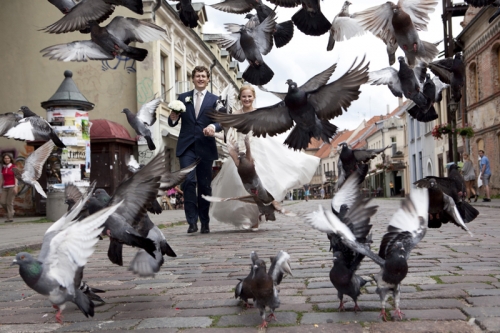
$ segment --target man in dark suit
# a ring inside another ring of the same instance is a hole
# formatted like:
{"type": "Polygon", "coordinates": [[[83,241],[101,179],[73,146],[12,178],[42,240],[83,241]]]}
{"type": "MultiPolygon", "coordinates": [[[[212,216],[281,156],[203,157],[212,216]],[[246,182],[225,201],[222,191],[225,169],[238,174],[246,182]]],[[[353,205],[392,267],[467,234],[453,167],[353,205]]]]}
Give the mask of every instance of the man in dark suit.
{"type": "Polygon", "coordinates": [[[208,67],[196,66],[191,73],[195,89],[179,95],[178,99],[186,105],[186,111],[179,114],[172,111],[167,123],[172,127],[177,125],[180,118],[182,122],[175,155],[179,158],[181,168],[186,167],[198,160],[200,161],[195,170],[189,173],[183,185],[184,197],[184,209],[189,227],[187,232],[192,233],[198,231],[197,221],[199,217],[201,224],[201,233],[209,233],[209,209],[210,203],[202,198],[201,195],[211,196],[212,165],[214,160],[218,159],[218,156],[214,134],[222,129],[220,125],[209,118],[207,114],[211,109],[216,109],[218,97],[212,93],[208,92],[206,88],[210,80],[208,67]]]}

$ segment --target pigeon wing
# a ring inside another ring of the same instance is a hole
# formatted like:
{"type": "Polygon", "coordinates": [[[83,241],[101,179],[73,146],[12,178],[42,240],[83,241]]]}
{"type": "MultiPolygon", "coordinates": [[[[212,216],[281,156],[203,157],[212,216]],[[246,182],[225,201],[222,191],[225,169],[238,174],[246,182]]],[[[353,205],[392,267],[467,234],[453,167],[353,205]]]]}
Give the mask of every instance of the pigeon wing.
{"type": "Polygon", "coordinates": [[[358,99],[360,92],[360,85],[367,82],[368,78],[368,67],[369,63],[363,66],[364,58],[356,67],[354,67],[356,60],[348,71],[337,80],[322,87],[309,95],[309,101],[315,108],[317,116],[322,120],[328,120],[340,115],[349,107],[352,101],[358,99]]]}
{"type": "Polygon", "coordinates": [[[261,54],[264,55],[268,54],[271,50],[273,45],[273,33],[276,27],[275,14],[273,11],[272,14],[268,15],[264,21],[253,29],[248,29],[250,34],[253,38],[261,54]]]}
{"type": "Polygon", "coordinates": [[[57,34],[70,32],[78,30],[83,30],[88,27],[88,21],[95,21],[98,23],[105,21],[113,12],[116,6],[109,4],[102,0],[83,0],[74,7],[58,21],[42,29],[46,32],[51,33],[55,33],[57,34]]]}
{"type": "Polygon", "coordinates": [[[6,134],[9,130],[17,125],[18,121],[22,119],[22,116],[16,113],[14,113],[8,112],[10,113],[1,114],[0,117],[0,136],[2,136],[6,134]]]}
{"type": "Polygon", "coordinates": [[[226,49],[230,53],[232,57],[241,62],[245,61],[246,57],[240,43],[240,33],[233,33],[231,34],[222,35],[221,37],[214,40],[219,46],[226,49]]]}
{"type": "Polygon", "coordinates": [[[365,34],[366,30],[362,27],[358,20],[356,20],[350,17],[344,16],[338,16],[333,20],[331,29],[330,29],[333,39],[340,42],[358,36],[365,34]]]}
{"type": "MultiPolygon", "coordinates": [[[[345,204],[350,209],[356,201],[359,196],[359,188],[358,183],[359,185],[360,176],[358,172],[353,172],[348,178],[339,191],[333,196],[331,203],[332,208],[336,213],[340,213],[340,207],[345,204]]],[[[339,158],[339,163],[341,163],[340,160],[339,158]]]]}
{"type": "Polygon", "coordinates": [[[441,60],[440,60],[429,63],[429,68],[433,74],[434,74],[443,82],[447,84],[450,84],[452,79],[453,73],[452,75],[453,58],[446,58],[441,60]]]}
{"type": "Polygon", "coordinates": [[[280,7],[291,8],[301,5],[303,1],[301,0],[269,0],[269,2],[274,4],[280,7]]]}
{"type": "Polygon", "coordinates": [[[78,187],[71,183],[67,184],[66,184],[64,193],[65,195],[65,202],[70,202],[77,203],[81,200],[83,199],[83,195],[79,189],[78,187]]]}
{"type": "Polygon", "coordinates": [[[288,93],[282,93],[278,92],[270,91],[268,89],[263,86],[259,85],[258,88],[263,91],[266,92],[270,93],[274,95],[280,99],[280,100],[284,100],[287,94],[288,93]]]}
{"type": "Polygon", "coordinates": [[[410,17],[415,28],[422,31],[427,31],[427,25],[431,19],[428,14],[434,12],[437,4],[438,4],[438,0],[399,0],[398,4],[410,17]]]}
{"type": "Polygon", "coordinates": [[[150,101],[142,105],[141,109],[139,111],[136,116],[143,123],[149,126],[152,126],[156,121],[156,110],[162,100],[161,98],[155,98],[150,101]]]}
{"type": "Polygon", "coordinates": [[[174,172],[170,172],[166,171],[161,175],[160,184],[160,188],[163,189],[171,188],[183,182],[189,173],[194,170],[199,163],[199,161],[197,161],[186,167],[174,172]]]}
{"type": "Polygon", "coordinates": [[[360,12],[354,13],[351,17],[357,20],[364,29],[369,31],[375,35],[383,40],[386,44],[390,41],[396,41],[394,29],[392,23],[393,11],[392,6],[394,5],[390,2],[385,2],[387,3],[377,6],[371,7],[365,10],[360,12]]]}
{"type": "Polygon", "coordinates": [[[398,71],[392,67],[388,67],[377,71],[369,72],[369,78],[368,82],[371,82],[372,85],[387,85],[395,97],[403,97],[403,93],[400,80],[398,76],[398,71]]]}
{"type": "Polygon", "coordinates": [[[482,7],[487,6],[491,4],[497,0],[465,0],[465,2],[474,7],[482,7]]]}
{"type": "Polygon", "coordinates": [[[142,43],[146,43],[167,38],[164,29],[152,23],[128,17],[116,16],[106,27],[107,31],[112,35],[128,44],[137,41],[142,43]]]}
{"type": "Polygon", "coordinates": [[[235,200],[247,203],[256,204],[254,197],[255,196],[250,195],[246,196],[237,197],[223,198],[210,196],[202,195],[202,198],[209,202],[220,202],[233,201],[235,200]]]}
{"type": "Polygon", "coordinates": [[[43,57],[49,57],[50,60],[55,60],[67,62],[72,61],[81,62],[85,62],[89,60],[110,60],[114,59],[114,56],[108,53],[98,45],[90,40],[84,41],[76,41],[65,44],[57,44],[43,49],[39,52],[43,53],[43,57]]]}
{"type": "Polygon", "coordinates": [[[314,91],[324,86],[328,81],[335,70],[336,70],[337,64],[334,64],[322,72],[314,76],[301,86],[300,89],[301,90],[305,92],[309,92],[314,91]]]}
{"type": "MultiPolygon", "coordinates": [[[[440,102],[442,98],[442,90],[443,90],[449,87],[449,84],[444,83],[440,80],[438,76],[434,76],[432,79],[433,83],[434,82],[436,89],[435,101],[438,102],[440,102]]],[[[1,134],[1,130],[0,132],[1,134]]]]}
{"type": "Polygon", "coordinates": [[[276,256],[271,258],[271,265],[268,272],[268,275],[271,276],[276,285],[280,284],[285,273],[291,275],[292,275],[291,269],[289,264],[290,256],[286,251],[280,250],[276,256]]]}
{"type": "Polygon", "coordinates": [[[55,146],[54,141],[50,140],[37,149],[26,158],[23,173],[29,172],[30,178],[34,180],[38,180],[42,174],[45,162],[52,152],[55,146]]]}
{"type": "Polygon", "coordinates": [[[209,116],[215,121],[219,123],[223,126],[236,128],[241,133],[246,134],[253,130],[253,135],[259,137],[261,136],[266,137],[266,135],[273,136],[284,132],[293,126],[293,121],[284,102],[280,102],[272,106],[257,109],[254,111],[241,114],[210,113],[209,116]]]}
{"type": "Polygon", "coordinates": [[[225,1],[211,5],[210,6],[218,10],[229,13],[242,14],[247,13],[254,9],[257,4],[252,1],[244,0],[227,0],[225,1]]]}

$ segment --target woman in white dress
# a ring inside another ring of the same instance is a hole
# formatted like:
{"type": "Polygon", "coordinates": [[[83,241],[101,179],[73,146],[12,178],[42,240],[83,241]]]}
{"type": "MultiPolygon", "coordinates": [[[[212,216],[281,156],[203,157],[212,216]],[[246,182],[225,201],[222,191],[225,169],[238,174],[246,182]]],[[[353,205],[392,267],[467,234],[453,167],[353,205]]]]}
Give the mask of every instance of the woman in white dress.
{"type": "MultiPolygon", "coordinates": [[[[268,192],[279,202],[283,200],[289,190],[309,182],[313,176],[320,162],[319,158],[289,149],[283,145],[282,140],[274,137],[251,137],[250,144],[257,174],[268,192]]],[[[259,224],[264,221],[259,221],[259,211],[256,204],[237,201],[228,201],[224,202],[212,202],[209,215],[211,221],[218,221],[231,224],[240,229],[258,230],[259,224]]],[[[248,195],[238,174],[236,166],[232,159],[228,158],[224,163],[219,172],[212,182],[212,197],[227,198],[239,197],[248,195]]],[[[242,105],[242,109],[232,112],[235,114],[255,111],[254,102],[256,97],[254,88],[249,85],[243,85],[240,89],[238,99],[242,105]]],[[[240,153],[245,151],[244,139],[245,135],[237,132],[237,141],[240,153]]],[[[236,133],[227,133],[231,135],[236,133]]]]}

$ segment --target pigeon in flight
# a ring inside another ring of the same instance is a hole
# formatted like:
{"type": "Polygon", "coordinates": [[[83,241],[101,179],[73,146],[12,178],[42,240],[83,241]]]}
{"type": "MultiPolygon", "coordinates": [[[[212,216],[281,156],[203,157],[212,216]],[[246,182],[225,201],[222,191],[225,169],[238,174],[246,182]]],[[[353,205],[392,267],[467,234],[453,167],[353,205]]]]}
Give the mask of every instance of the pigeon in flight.
{"type": "Polygon", "coordinates": [[[427,25],[430,19],[428,14],[434,12],[434,7],[438,4],[438,0],[399,0],[397,4],[389,1],[381,5],[371,7],[361,12],[358,12],[352,15],[363,27],[381,39],[388,45],[394,45],[397,43],[404,52],[410,67],[414,66],[417,60],[429,62],[435,58],[439,52],[435,44],[419,40],[418,30],[423,31],[427,31],[427,25]]]}
{"type": "Polygon", "coordinates": [[[176,8],[179,13],[179,15],[180,19],[185,26],[191,28],[196,28],[198,25],[198,15],[194,9],[192,5],[192,0],[171,0],[179,3],[176,4],[176,8]]]}
{"type": "Polygon", "coordinates": [[[329,120],[342,114],[350,105],[352,101],[357,99],[360,93],[359,86],[368,81],[368,67],[369,63],[363,66],[364,59],[355,67],[356,60],[348,71],[338,79],[326,85],[326,83],[336,68],[335,64],[312,78],[300,87],[290,79],[286,82],[289,87],[287,93],[273,93],[284,100],[274,105],[257,109],[252,112],[231,115],[219,113],[211,113],[211,117],[223,126],[234,127],[240,132],[246,134],[252,131],[255,136],[273,136],[284,132],[293,127],[285,142],[291,149],[298,150],[307,148],[312,137],[328,142],[338,128],[329,122],[329,120]]]}
{"type": "Polygon", "coordinates": [[[462,90],[464,86],[465,82],[465,65],[463,61],[462,53],[458,53],[452,58],[447,58],[429,63],[429,68],[442,82],[450,85],[451,89],[451,97],[453,101],[458,102],[461,100],[462,94],[462,90]]]}
{"type": "Polygon", "coordinates": [[[249,65],[242,76],[246,81],[256,85],[263,85],[269,82],[275,74],[268,65],[264,62],[262,55],[266,55],[271,51],[273,44],[272,35],[276,27],[275,14],[273,11],[261,24],[251,28],[242,25],[234,24],[225,24],[226,28],[231,34],[222,35],[214,41],[220,46],[227,49],[231,56],[240,62],[247,60],[249,65]]]}
{"type": "Polygon", "coordinates": [[[345,1],[341,9],[341,11],[337,14],[332,22],[331,27],[329,33],[329,39],[327,47],[327,51],[333,50],[336,41],[343,41],[358,36],[363,35],[366,31],[359,23],[357,20],[353,19],[349,13],[349,7],[352,3],[348,1],[345,1]]]}
{"type": "Polygon", "coordinates": [[[12,265],[19,265],[19,273],[26,284],[38,293],[48,297],[54,308],[58,310],[56,320],[62,324],[62,314],[67,302],[74,302],[86,317],[94,315],[94,303],[79,289],[83,273],[83,268],[94,251],[94,246],[98,240],[97,236],[101,233],[103,224],[108,217],[121,207],[122,202],[106,208],[80,221],[74,220],[84,205],[90,194],[81,200],[68,212],[51,226],[45,233],[40,253],[37,259],[33,258],[31,254],[24,252],[17,253],[12,265]]]}
{"type": "MultiPolygon", "coordinates": [[[[402,318],[403,314],[400,309],[400,287],[401,283],[408,273],[408,260],[412,249],[422,240],[426,233],[429,201],[428,191],[420,189],[415,189],[401,203],[401,207],[393,216],[389,224],[387,233],[383,236],[378,255],[367,246],[357,241],[356,236],[347,225],[343,223],[337,216],[328,210],[324,211],[320,205],[318,211],[306,215],[306,220],[314,228],[323,232],[337,234],[342,240],[343,244],[355,251],[370,258],[380,266],[381,270],[375,278],[377,285],[376,292],[380,295],[381,307],[381,317],[387,321],[385,307],[390,290],[392,291],[395,305],[394,317],[402,318]]],[[[351,216],[350,222],[353,226],[353,230],[357,230],[371,227],[369,216],[372,207],[367,207],[369,201],[365,201],[360,206],[356,207],[358,217],[351,216]]]]}
{"type": "Polygon", "coordinates": [[[83,0],[79,1],[71,0],[48,0],[66,15],[56,22],[42,29],[46,32],[60,34],[79,30],[84,31],[87,29],[89,21],[96,21],[98,24],[104,21],[115,11],[115,6],[120,5],[125,7],[138,14],[143,14],[143,5],[142,0],[83,0]]]}
{"type": "Polygon", "coordinates": [[[156,122],[156,110],[162,100],[159,98],[154,98],[150,102],[143,104],[143,105],[137,114],[132,113],[129,109],[125,108],[123,109],[122,113],[125,113],[127,120],[130,125],[135,131],[137,135],[141,135],[146,139],[149,150],[155,150],[156,148],[154,143],[151,137],[151,132],[149,128],[151,126],[156,122]]]}
{"type": "Polygon", "coordinates": [[[44,119],[40,117],[33,112],[26,106],[22,106],[19,111],[23,112],[24,117],[20,118],[13,114],[5,114],[0,117],[0,132],[4,133],[3,136],[24,141],[45,141],[52,140],[57,147],[62,148],[66,147],[57,135],[51,125],[44,119]]]}
{"type": "Polygon", "coordinates": [[[143,61],[149,52],[145,49],[129,46],[131,42],[147,43],[153,41],[166,38],[165,30],[158,26],[152,23],[128,17],[117,16],[105,27],[100,27],[96,21],[89,21],[91,40],[77,41],[64,44],[59,44],[48,47],[40,51],[44,57],[48,57],[52,60],[85,62],[89,60],[109,60],[113,59],[118,55],[124,56],[139,61],[143,61]]]}
{"type": "Polygon", "coordinates": [[[52,141],[48,141],[37,149],[27,157],[25,161],[24,168],[22,171],[17,168],[14,168],[13,171],[17,179],[25,184],[27,184],[34,187],[36,190],[42,197],[47,198],[46,194],[41,186],[38,182],[38,180],[41,176],[44,169],[44,165],[47,159],[52,152],[55,145],[52,141]]]}
{"type": "Polygon", "coordinates": [[[484,7],[489,6],[494,7],[498,7],[496,12],[490,17],[489,21],[490,25],[500,14],[500,0],[464,0],[466,3],[474,7],[484,7]]]}
{"type": "MultiPolygon", "coordinates": [[[[293,21],[289,20],[284,22],[276,24],[273,34],[274,41],[277,48],[279,48],[289,43],[289,42],[293,37],[294,30],[294,26],[293,21]]],[[[269,15],[274,14],[274,10],[262,3],[257,3],[255,7],[256,15],[252,14],[247,14],[246,17],[249,20],[246,25],[249,28],[255,27],[265,20],[269,15]]]]}
{"type": "Polygon", "coordinates": [[[442,90],[448,87],[449,85],[442,83],[436,75],[433,79],[430,79],[430,75],[426,73],[426,79],[423,85],[422,94],[426,99],[426,103],[422,108],[416,105],[409,109],[408,112],[412,117],[418,121],[423,122],[429,122],[434,120],[438,118],[438,115],[433,105],[438,102],[442,99],[442,90]]]}
{"type": "Polygon", "coordinates": [[[249,282],[250,290],[253,295],[254,302],[254,306],[259,309],[259,312],[262,319],[262,323],[259,327],[262,329],[267,327],[268,322],[274,318],[276,321],[276,317],[274,313],[275,309],[280,306],[280,302],[276,286],[279,285],[285,273],[291,275],[292,273],[289,264],[290,255],[281,249],[275,257],[271,257],[271,266],[267,272],[265,260],[257,259],[253,265],[253,274],[252,278],[249,282]],[[270,308],[271,311],[270,316],[266,318],[265,311],[266,306],[270,308]]]}
{"type": "Polygon", "coordinates": [[[320,4],[320,0],[268,0],[272,3],[278,6],[289,8],[300,6],[303,7],[292,16],[292,21],[300,31],[307,35],[314,36],[319,36],[329,31],[331,24],[321,11],[320,4]]]}
{"type": "Polygon", "coordinates": [[[407,98],[413,101],[420,107],[424,108],[427,103],[427,99],[421,92],[421,87],[426,77],[426,68],[424,63],[421,63],[412,69],[406,63],[404,57],[398,57],[400,68],[398,71],[392,67],[388,67],[377,71],[369,72],[369,81],[373,85],[387,85],[390,91],[397,97],[403,97],[403,95],[407,98]]]}

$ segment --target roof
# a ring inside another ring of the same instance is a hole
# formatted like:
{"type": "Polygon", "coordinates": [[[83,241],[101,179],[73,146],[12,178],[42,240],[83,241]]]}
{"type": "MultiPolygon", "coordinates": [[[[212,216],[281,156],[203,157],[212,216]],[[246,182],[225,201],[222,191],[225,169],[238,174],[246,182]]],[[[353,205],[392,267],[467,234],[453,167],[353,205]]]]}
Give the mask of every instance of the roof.
{"type": "Polygon", "coordinates": [[[46,109],[53,107],[60,107],[71,106],[80,109],[88,111],[94,109],[94,104],[88,101],[79,90],[72,78],[73,74],[69,69],[63,72],[65,78],[55,93],[48,100],[41,103],[41,106],[46,109]]]}
{"type": "Polygon", "coordinates": [[[329,144],[323,144],[319,149],[314,155],[315,156],[321,158],[321,159],[326,158],[329,156],[332,146],[329,144]]]}
{"type": "Polygon", "coordinates": [[[115,122],[109,120],[103,119],[90,120],[92,124],[90,130],[90,134],[91,140],[113,140],[120,139],[132,142],[132,144],[136,142],[133,138],[131,138],[128,131],[121,125],[115,122]]]}

